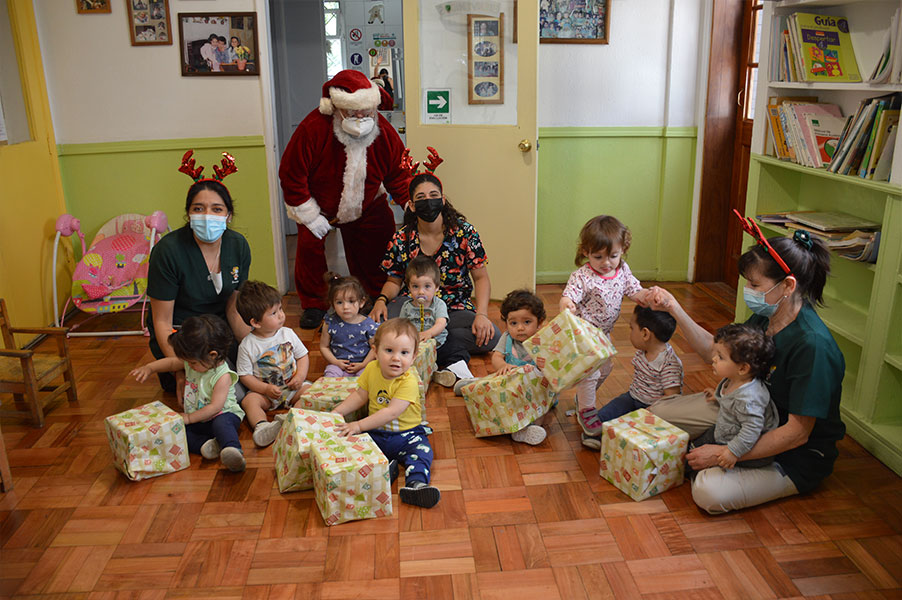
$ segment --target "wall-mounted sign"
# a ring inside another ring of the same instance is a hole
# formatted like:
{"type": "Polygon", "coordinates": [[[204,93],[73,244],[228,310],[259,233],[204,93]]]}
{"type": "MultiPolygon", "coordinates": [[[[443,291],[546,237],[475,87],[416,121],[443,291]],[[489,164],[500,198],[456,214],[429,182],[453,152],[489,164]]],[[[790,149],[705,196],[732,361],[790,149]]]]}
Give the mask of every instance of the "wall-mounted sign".
{"type": "Polygon", "coordinates": [[[430,124],[450,124],[451,120],[450,93],[451,89],[427,89],[425,92],[425,99],[426,109],[424,114],[426,115],[424,122],[430,124]]]}
{"type": "Polygon", "coordinates": [[[363,58],[361,54],[359,53],[355,53],[350,56],[350,61],[354,66],[358,66],[363,63],[363,58]]]}
{"type": "Polygon", "coordinates": [[[352,42],[360,42],[363,36],[361,29],[357,28],[352,28],[349,33],[349,37],[352,42]]]}

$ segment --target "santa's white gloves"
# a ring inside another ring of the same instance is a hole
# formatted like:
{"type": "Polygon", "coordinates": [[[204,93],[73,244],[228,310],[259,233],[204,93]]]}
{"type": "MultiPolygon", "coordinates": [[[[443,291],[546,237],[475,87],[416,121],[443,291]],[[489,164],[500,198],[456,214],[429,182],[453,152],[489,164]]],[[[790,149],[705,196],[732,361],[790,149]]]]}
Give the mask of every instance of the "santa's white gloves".
{"type": "Polygon", "coordinates": [[[286,205],[286,212],[289,218],[307,227],[310,232],[318,239],[323,239],[329,232],[332,228],[328,221],[320,212],[320,208],[317,202],[312,198],[298,206],[286,205]]]}

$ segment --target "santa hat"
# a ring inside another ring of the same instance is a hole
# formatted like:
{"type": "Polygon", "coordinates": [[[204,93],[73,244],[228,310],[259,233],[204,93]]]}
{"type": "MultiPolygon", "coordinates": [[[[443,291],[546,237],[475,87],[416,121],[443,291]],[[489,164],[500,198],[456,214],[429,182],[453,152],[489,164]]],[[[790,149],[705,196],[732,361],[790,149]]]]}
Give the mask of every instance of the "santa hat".
{"type": "Polygon", "coordinates": [[[336,108],[347,110],[366,110],[370,109],[391,110],[393,102],[391,97],[384,89],[373,82],[362,73],[355,70],[342,70],[323,85],[319,109],[322,114],[331,115],[336,108]]]}

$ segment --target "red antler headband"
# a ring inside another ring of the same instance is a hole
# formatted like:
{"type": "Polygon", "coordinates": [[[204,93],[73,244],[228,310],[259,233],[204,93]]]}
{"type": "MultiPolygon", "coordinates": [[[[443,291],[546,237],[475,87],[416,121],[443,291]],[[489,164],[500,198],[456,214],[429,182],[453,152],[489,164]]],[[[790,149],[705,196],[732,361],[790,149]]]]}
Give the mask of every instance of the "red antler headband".
{"type": "Polygon", "coordinates": [[[778,254],[764,237],[759,227],[751,217],[743,217],[735,208],[733,211],[742,223],[742,227],[745,232],[754,238],[757,243],[763,246],[786,274],[787,276],[792,275],[792,270],[778,254]]]}
{"type": "MultiPolygon", "coordinates": [[[[414,162],[411,157],[409,148],[405,148],[401,161],[401,167],[409,172],[412,178],[419,174],[419,167],[421,163],[418,161],[414,162]]],[[[425,169],[423,172],[428,172],[434,176],[434,170],[444,161],[433,147],[427,147],[429,154],[429,159],[423,162],[425,169]]]]}
{"type": "Polygon", "coordinates": [[[183,156],[178,171],[186,174],[193,179],[195,183],[202,181],[216,181],[221,183],[224,178],[233,173],[237,172],[237,167],[235,163],[235,159],[227,152],[222,153],[221,165],[213,165],[214,176],[205,178],[200,177],[205,167],[201,166],[195,168],[195,160],[193,157],[193,150],[188,150],[183,156]]]}

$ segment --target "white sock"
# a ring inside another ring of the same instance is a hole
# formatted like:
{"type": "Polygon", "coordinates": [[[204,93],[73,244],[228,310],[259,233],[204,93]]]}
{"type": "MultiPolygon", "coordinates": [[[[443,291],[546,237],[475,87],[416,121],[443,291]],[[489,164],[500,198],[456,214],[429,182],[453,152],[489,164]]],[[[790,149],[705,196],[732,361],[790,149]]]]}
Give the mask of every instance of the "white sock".
{"type": "Polygon", "coordinates": [[[455,374],[458,378],[463,379],[470,379],[475,378],[469,369],[467,362],[460,360],[447,366],[446,369],[450,371],[455,374]]]}

